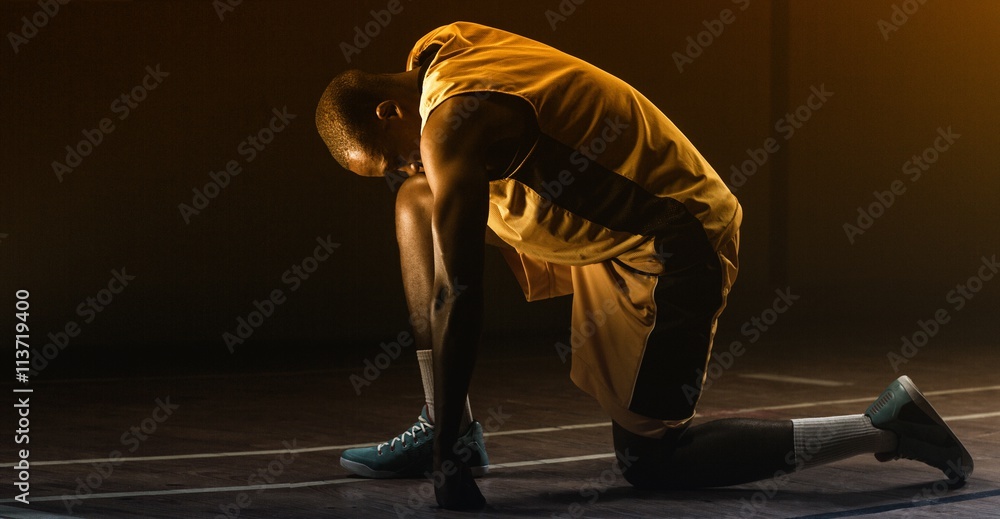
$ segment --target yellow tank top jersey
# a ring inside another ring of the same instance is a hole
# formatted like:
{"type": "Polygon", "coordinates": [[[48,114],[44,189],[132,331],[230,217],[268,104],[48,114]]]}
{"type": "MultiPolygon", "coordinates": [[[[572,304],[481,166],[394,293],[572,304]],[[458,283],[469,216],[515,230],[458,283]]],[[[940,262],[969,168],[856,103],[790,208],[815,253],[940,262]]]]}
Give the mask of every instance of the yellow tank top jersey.
{"type": "Polygon", "coordinates": [[[534,108],[541,136],[527,155],[506,177],[490,182],[489,228],[522,253],[554,264],[585,265],[615,259],[643,272],[660,275],[674,260],[681,267],[686,256],[719,250],[739,228],[743,210],[716,172],[671,121],[642,94],[618,78],[586,62],[531,39],[474,23],[458,22],[434,30],[417,42],[408,57],[407,71],[424,65],[420,110],[423,121],[447,98],[469,93],[468,106],[471,111],[481,99],[498,92],[523,98],[534,108]]]}

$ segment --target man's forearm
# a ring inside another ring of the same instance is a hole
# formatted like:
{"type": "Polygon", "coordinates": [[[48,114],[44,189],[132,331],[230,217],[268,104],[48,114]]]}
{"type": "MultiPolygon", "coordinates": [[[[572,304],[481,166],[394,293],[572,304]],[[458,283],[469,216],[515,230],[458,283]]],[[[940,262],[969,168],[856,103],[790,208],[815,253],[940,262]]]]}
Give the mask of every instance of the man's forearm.
{"type": "Polygon", "coordinates": [[[437,303],[432,311],[432,319],[434,350],[435,410],[435,466],[440,469],[439,463],[447,459],[455,460],[459,454],[453,449],[461,433],[459,429],[481,335],[483,319],[483,299],[482,282],[480,278],[466,286],[459,285],[459,280],[453,280],[443,285],[437,303]]]}

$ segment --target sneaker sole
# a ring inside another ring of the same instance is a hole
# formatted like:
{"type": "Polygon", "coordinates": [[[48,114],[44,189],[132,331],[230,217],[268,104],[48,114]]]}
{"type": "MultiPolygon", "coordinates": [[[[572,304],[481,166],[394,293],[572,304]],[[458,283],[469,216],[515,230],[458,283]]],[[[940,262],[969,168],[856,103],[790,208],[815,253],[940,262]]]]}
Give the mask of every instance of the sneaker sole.
{"type": "MultiPolygon", "coordinates": [[[[376,479],[387,479],[414,478],[423,477],[423,475],[415,476],[400,475],[399,473],[391,471],[381,471],[375,470],[361,463],[341,458],[340,465],[347,470],[361,477],[376,479]]],[[[489,471],[489,465],[485,466],[478,466],[470,467],[470,471],[473,477],[477,478],[486,475],[489,471]]]]}
{"type": "Polygon", "coordinates": [[[955,467],[953,460],[948,460],[948,464],[952,471],[959,468],[960,472],[953,475],[960,481],[963,481],[973,473],[974,463],[970,453],[935,409],[923,396],[909,377],[904,375],[898,379],[901,386],[916,406],[946,431],[949,437],[961,451],[961,467],[955,467]]]}

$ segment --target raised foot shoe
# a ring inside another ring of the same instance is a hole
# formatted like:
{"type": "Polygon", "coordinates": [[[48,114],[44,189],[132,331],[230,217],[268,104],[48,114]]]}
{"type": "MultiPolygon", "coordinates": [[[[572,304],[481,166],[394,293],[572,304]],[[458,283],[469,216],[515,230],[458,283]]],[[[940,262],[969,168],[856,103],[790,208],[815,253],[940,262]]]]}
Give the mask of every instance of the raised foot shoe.
{"type": "Polygon", "coordinates": [[[917,388],[909,377],[904,375],[895,380],[865,412],[875,427],[894,432],[898,435],[898,447],[896,452],[875,455],[881,462],[901,458],[916,460],[942,470],[951,484],[961,484],[973,471],[973,460],[968,451],[950,428],[917,388]]]}
{"type": "MultiPolygon", "coordinates": [[[[424,477],[425,473],[431,472],[433,467],[433,450],[434,426],[429,421],[425,405],[416,423],[397,437],[376,446],[350,449],[344,451],[340,459],[341,466],[353,473],[364,477],[384,479],[389,478],[409,478],[424,477]]],[[[468,453],[468,464],[473,476],[478,477],[488,473],[489,461],[485,450],[482,426],[478,421],[473,421],[466,432],[459,439],[464,448],[460,451],[464,457],[468,453]]]]}

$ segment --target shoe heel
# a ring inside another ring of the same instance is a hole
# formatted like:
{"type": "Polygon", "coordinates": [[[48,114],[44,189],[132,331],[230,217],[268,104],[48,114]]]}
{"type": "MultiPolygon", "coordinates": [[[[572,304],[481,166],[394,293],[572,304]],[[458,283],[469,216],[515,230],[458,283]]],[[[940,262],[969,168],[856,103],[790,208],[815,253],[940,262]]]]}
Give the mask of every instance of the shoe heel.
{"type": "Polygon", "coordinates": [[[880,410],[892,400],[893,396],[893,392],[886,392],[875,402],[868,408],[867,414],[872,415],[879,413],[880,410]]]}

